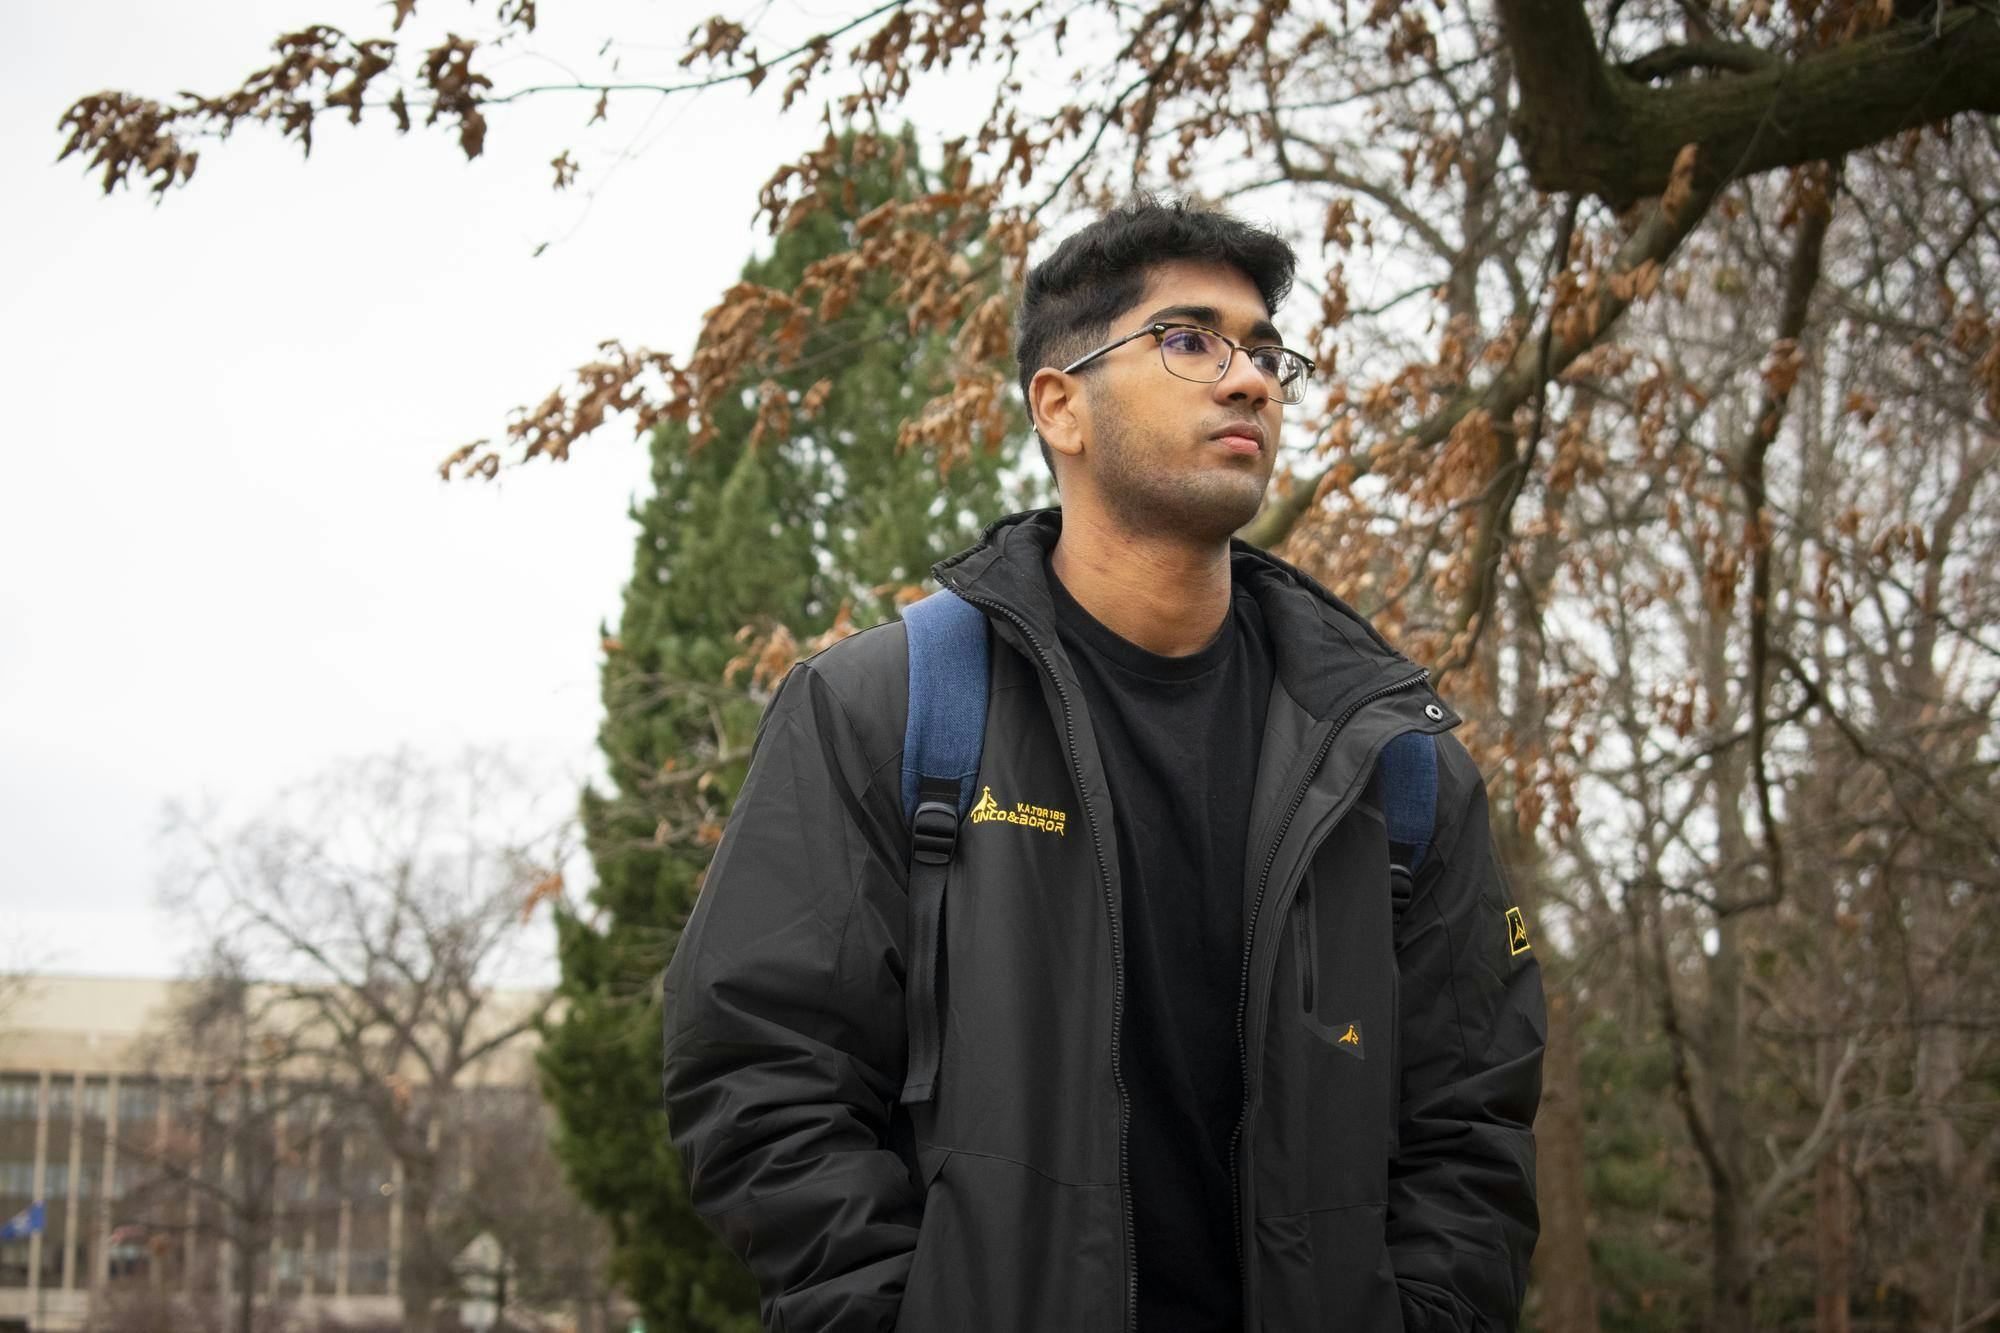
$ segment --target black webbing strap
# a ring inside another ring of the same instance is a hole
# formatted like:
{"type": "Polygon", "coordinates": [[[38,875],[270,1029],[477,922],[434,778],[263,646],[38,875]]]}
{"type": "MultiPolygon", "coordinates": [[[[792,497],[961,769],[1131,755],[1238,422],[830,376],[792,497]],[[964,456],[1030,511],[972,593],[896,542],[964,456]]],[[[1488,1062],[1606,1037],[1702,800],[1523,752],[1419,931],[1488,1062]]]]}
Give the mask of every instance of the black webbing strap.
{"type": "Polygon", "coordinates": [[[935,1091],[942,1044],[939,974],[942,963],[942,937],[947,876],[959,829],[959,780],[921,777],[918,784],[918,805],[912,820],[913,845],[908,884],[909,904],[908,970],[905,984],[908,1057],[906,1080],[900,1099],[905,1106],[930,1101],[935,1091]]]}

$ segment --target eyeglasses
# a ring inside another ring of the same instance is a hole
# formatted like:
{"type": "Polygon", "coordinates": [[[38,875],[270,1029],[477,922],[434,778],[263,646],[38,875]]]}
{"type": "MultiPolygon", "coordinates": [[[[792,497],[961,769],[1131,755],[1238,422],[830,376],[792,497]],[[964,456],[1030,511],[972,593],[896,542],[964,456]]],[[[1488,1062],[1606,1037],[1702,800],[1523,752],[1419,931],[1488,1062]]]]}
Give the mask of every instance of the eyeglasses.
{"type": "Polygon", "coordinates": [[[1236,352],[1243,352],[1272,385],[1272,396],[1285,405],[1302,402],[1306,381],[1316,364],[1297,352],[1279,345],[1245,346],[1212,329],[1188,323],[1155,322],[1092,351],[1062,369],[1069,374],[1126,343],[1148,335],[1155,337],[1165,369],[1174,376],[1197,383],[1217,383],[1225,376],[1236,352]]]}

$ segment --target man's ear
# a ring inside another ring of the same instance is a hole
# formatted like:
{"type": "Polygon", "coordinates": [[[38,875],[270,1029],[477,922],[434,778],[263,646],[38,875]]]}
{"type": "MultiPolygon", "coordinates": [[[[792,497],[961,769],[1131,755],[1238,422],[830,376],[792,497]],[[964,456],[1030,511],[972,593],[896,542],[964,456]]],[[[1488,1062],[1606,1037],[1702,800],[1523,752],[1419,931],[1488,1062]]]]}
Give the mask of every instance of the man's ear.
{"type": "Polygon", "coordinates": [[[1082,398],[1083,384],[1077,377],[1050,367],[1043,367],[1033,376],[1029,385],[1028,402],[1033,423],[1041,438],[1053,453],[1073,458],[1080,455],[1088,442],[1082,398]]]}

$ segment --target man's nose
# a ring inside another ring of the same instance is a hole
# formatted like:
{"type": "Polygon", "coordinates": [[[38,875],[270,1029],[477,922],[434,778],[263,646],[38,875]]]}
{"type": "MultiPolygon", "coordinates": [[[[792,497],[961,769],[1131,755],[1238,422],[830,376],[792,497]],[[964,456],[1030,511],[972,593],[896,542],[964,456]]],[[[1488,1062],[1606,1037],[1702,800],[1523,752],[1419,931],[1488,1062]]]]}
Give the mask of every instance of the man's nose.
{"type": "Polygon", "coordinates": [[[1251,401],[1260,405],[1271,396],[1271,386],[1263,373],[1254,366],[1246,352],[1234,351],[1221,379],[1216,384],[1217,395],[1229,401],[1251,401]]]}

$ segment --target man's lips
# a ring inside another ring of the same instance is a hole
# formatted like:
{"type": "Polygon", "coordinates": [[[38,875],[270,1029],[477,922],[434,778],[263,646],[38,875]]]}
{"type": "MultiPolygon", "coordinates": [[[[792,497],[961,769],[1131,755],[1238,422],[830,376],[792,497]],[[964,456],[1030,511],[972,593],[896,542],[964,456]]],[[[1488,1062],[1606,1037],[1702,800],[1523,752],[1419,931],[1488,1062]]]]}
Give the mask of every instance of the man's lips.
{"type": "Polygon", "coordinates": [[[1265,431],[1260,423],[1253,421],[1236,421],[1212,431],[1208,438],[1221,444],[1231,452],[1248,455],[1254,455],[1262,451],[1266,443],[1265,431]]]}

